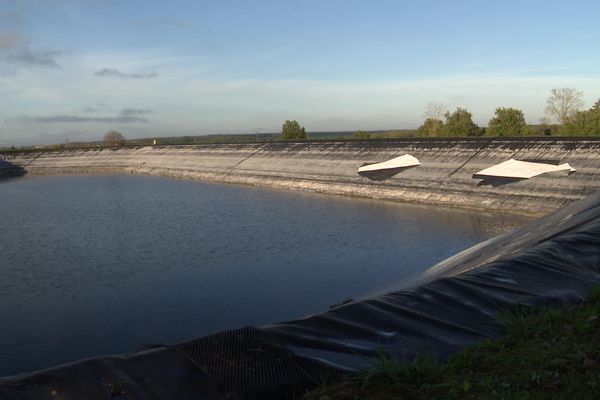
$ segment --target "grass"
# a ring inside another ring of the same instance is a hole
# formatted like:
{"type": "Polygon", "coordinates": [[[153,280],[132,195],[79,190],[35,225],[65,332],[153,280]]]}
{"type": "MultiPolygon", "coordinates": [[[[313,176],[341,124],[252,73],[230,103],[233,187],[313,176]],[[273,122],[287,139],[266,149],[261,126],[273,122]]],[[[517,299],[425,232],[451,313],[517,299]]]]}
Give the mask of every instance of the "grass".
{"type": "Polygon", "coordinates": [[[566,305],[556,309],[524,309],[504,314],[501,319],[506,332],[499,338],[486,340],[473,348],[467,349],[457,354],[444,364],[433,361],[431,357],[420,355],[411,363],[403,364],[382,354],[375,360],[372,368],[358,375],[334,384],[321,386],[304,396],[302,400],[330,400],[353,399],[375,400],[386,399],[394,400],[433,399],[517,399],[521,400],[538,399],[600,399],[600,290],[595,290],[580,305],[566,305]]]}

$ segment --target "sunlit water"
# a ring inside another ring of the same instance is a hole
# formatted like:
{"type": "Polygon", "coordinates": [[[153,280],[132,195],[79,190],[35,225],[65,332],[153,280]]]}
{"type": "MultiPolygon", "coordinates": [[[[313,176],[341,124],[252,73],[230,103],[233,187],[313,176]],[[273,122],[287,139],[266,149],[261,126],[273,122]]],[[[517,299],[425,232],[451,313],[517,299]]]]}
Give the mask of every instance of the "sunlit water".
{"type": "Polygon", "coordinates": [[[525,220],[480,213],[240,186],[218,185],[171,179],[111,175],[22,178],[0,182],[0,376],[30,371],[91,356],[134,351],[142,344],[172,343],[247,324],[255,325],[291,319],[325,310],[329,305],[378,287],[425,268],[446,257],[525,220]]]}

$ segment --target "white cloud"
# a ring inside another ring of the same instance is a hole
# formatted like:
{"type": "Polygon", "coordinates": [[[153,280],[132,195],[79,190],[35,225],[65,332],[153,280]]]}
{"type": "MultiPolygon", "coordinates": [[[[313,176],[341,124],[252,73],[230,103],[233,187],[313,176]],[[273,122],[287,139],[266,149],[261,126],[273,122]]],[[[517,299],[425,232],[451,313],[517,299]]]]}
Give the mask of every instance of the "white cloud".
{"type": "MultiPolygon", "coordinates": [[[[248,132],[255,127],[262,127],[266,132],[278,130],[285,119],[298,119],[309,131],[369,129],[413,128],[421,124],[424,106],[431,101],[439,101],[451,108],[464,107],[470,110],[478,125],[486,125],[496,107],[507,106],[523,109],[528,121],[534,123],[542,116],[547,96],[553,87],[572,87],[585,92],[588,107],[600,96],[600,76],[578,77],[565,75],[527,77],[526,73],[475,74],[429,79],[400,79],[372,82],[337,82],[313,80],[218,79],[210,74],[217,66],[211,60],[200,57],[168,57],[157,51],[140,53],[98,53],[83,55],[68,54],[64,56],[63,69],[19,70],[15,76],[0,78],[0,99],[10,95],[9,105],[0,111],[0,121],[24,115],[78,115],[85,106],[102,103],[106,105],[105,111],[115,113],[128,108],[153,109],[151,121],[144,128],[125,126],[125,130],[138,129],[135,134],[164,135],[239,132],[248,132]],[[92,73],[105,66],[126,72],[157,71],[159,75],[152,79],[98,79],[92,73]]],[[[90,118],[88,125],[81,125],[76,129],[102,132],[105,126],[90,118]]],[[[54,122],[47,133],[67,131],[68,126],[54,122]]],[[[11,132],[22,128],[22,134],[27,136],[29,127],[10,126],[11,132]]],[[[0,129],[0,138],[9,134],[0,129]]]]}
{"type": "Polygon", "coordinates": [[[441,79],[403,80],[375,83],[334,83],[318,81],[273,81],[251,80],[220,82],[200,81],[185,88],[186,97],[190,98],[198,109],[216,104],[243,110],[270,111],[300,115],[317,123],[316,130],[329,129],[325,121],[333,119],[350,121],[343,129],[354,129],[353,123],[363,120],[377,124],[372,129],[390,127],[414,127],[421,123],[423,108],[428,101],[441,101],[451,108],[465,107],[471,110],[479,124],[485,125],[497,107],[509,106],[523,109],[530,121],[535,122],[542,115],[546,97],[552,87],[574,87],[596,97],[600,94],[600,78],[577,78],[565,76],[535,77],[478,76],[474,77],[452,77],[441,79]]]}

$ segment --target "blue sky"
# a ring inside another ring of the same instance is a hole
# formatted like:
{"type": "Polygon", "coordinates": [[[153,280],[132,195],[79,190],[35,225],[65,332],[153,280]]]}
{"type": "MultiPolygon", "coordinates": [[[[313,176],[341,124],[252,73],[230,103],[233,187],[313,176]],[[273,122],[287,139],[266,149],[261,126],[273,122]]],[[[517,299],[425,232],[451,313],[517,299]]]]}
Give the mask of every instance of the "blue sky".
{"type": "Polygon", "coordinates": [[[600,96],[600,1],[377,1],[329,0],[221,1],[0,0],[0,145],[42,143],[100,139],[105,131],[118,129],[128,137],[141,137],[251,132],[256,128],[275,133],[285,119],[297,119],[308,131],[413,128],[421,124],[427,102],[442,102],[449,109],[464,107],[471,111],[476,123],[485,126],[498,106],[522,108],[528,121],[535,124],[543,115],[546,98],[553,87],[570,87],[583,91],[586,108],[600,96]]]}

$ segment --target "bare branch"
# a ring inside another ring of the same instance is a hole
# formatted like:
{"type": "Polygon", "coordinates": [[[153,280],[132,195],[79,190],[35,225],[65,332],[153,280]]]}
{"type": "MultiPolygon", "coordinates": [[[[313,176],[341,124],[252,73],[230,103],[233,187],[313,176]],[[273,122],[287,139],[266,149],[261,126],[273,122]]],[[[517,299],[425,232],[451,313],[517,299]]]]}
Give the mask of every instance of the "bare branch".
{"type": "Polygon", "coordinates": [[[428,129],[431,136],[436,136],[436,132],[438,128],[441,124],[441,119],[444,114],[446,110],[446,106],[440,102],[429,102],[426,106],[424,114],[424,117],[426,121],[425,124],[428,129]]]}
{"type": "Polygon", "coordinates": [[[548,116],[553,117],[563,125],[569,118],[583,107],[583,92],[577,90],[572,88],[556,88],[552,89],[546,105],[545,111],[548,116]]]}

